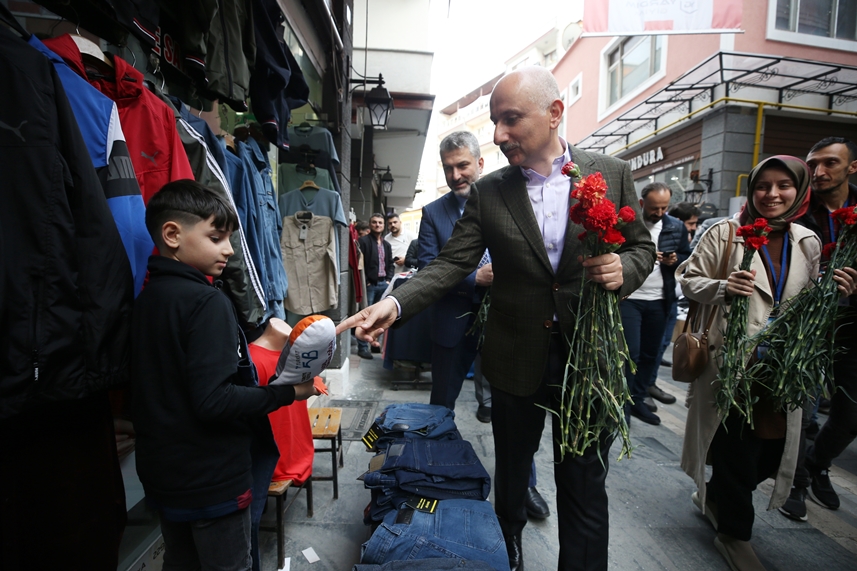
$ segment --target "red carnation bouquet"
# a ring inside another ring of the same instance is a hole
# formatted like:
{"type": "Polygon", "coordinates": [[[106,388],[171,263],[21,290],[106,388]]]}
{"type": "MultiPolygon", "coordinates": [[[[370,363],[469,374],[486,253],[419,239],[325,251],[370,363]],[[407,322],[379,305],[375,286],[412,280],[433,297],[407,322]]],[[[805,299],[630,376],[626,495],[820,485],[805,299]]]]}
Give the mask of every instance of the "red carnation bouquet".
{"type": "Polygon", "coordinates": [[[857,206],[848,206],[832,212],[831,216],[840,228],[836,241],[825,246],[822,252],[822,262],[827,261],[827,267],[818,283],[812,282],[797,295],[783,303],[777,317],[764,329],[748,341],[751,347],[763,345],[767,348],[764,357],[750,366],[745,375],[749,382],[759,382],[768,388],[776,406],[793,409],[818,396],[829,396],[826,381],[833,381],[832,361],[837,348],[835,341],[836,323],[840,308],[840,294],[833,278],[834,270],[857,266],[857,206]]]}
{"type": "MultiPolygon", "coordinates": [[[[590,445],[600,446],[601,435],[606,432],[622,438],[622,449],[618,458],[630,454],[631,444],[623,406],[631,400],[624,373],[624,362],[630,360],[620,316],[618,292],[606,290],[598,284],[587,281],[583,273],[577,311],[577,323],[569,341],[570,347],[561,392],[560,411],[551,411],[558,416],[561,428],[560,448],[561,458],[567,453],[580,457],[590,445]]],[[[576,183],[570,196],[578,201],[569,209],[570,220],[585,229],[577,237],[583,242],[585,255],[591,257],[614,252],[626,241],[619,228],[635,220],[635,211],[626,205],[617,212],[615,204],[606,198],[607,186],[600,171],[585,177],[576,183]]],[[[580,171],[572,161],[562,168],[562,173],[570,177],[580,177],[580,171]]]]}
{"type": "MultiPolygon", "coordinates": [[[[720,386],[715,399],[718,411],[724,420],[733,407],[753,425],[752,411],[753,401],[751,394],[751,381],[744,373],[746,360],[753,345],[748,342],[747,331],[749,297],[734,296],[727,314],[727,324],[722,352],[722,361],[718,376],[720,386]]],[[[765,218],[757,218],[754,223],[737,228],[736,235],[744,238],[744,253],[739,269],[749,272],[755,253],[768,243],[768,235],[772,230],[765,218]]]]}

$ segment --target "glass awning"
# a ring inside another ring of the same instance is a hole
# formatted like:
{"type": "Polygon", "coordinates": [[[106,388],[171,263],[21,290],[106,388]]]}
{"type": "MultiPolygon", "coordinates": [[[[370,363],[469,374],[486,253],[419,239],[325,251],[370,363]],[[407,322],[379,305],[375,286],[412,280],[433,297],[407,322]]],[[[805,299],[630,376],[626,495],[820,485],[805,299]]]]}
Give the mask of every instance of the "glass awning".
{"type": "Polygon", "coordinates": [[[857,67],[846,65],[775,56],[738,53],[718,52],[656,93],[595,131],[577,144],[580,148],[602,152],[614,144],[627,145],[631,134],[652,124],[657,129],[657,120],[671,113],[690,113],[696,101],[703,105],[720,97],[741,97],[740,90],[746,87],[763,88],[777,91],[777,102],[786,103],[801,94],[827,95],[829,109],[857,99],[857,67]]]}

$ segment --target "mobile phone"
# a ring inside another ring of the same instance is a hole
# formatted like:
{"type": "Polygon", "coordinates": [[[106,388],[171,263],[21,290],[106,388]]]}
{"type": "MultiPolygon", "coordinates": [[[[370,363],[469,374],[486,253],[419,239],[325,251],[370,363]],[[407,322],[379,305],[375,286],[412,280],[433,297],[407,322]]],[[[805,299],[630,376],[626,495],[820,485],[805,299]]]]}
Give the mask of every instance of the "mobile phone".
{"type": "Polygon", "coordinates": [[[662,258],[663,256],[665,258],[670,256],[676,253],[674,252],[662,252],[662,258]]]}

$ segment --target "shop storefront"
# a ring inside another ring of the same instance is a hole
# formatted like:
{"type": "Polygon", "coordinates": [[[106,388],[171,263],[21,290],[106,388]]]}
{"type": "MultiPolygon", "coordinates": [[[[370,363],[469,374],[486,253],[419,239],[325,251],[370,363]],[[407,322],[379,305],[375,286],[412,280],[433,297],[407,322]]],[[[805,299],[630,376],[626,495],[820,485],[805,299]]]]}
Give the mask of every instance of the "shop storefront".
{"type": "MultiPolygon", "coordinates": [[[[222,279],[243,327],[250,331],[273,315],[296,323],[304,314],[325,313],[337,319],[344,315],[348,288],[348,252],[338,250],[348,232],[343,205],[349,205],[350,141],[351,101],[336,90],[348,81],[346,73],[351,56],[351,0],[319,3],[310,10],[295,0],[203,1],[193,5],[209,14],[191,13],[189,5],[151,0],[101,3],[86,0],[36,1],[0,0],[1,57],[13,69],[9,54],[21,49],[43,67],[42,73],[57,73],[63,86],[49,96],[60,110],[69,104],[77,127],[86,143],[84,153],[98,204],[77,205],[112,215],[132,271],[127,286],[136,295],[142,288],[152,244],[144,225],[145,204],[167,182],[190,177],[223,195],[238,212],[241,228],[233,234],[233,254],[222,279]],[[326,217],[330,230],[322,236],[328,246],[299,254],[324,257],[318,273],[307,278],[329,285],[325,299],[304,301],[298,290],[306,288],[304,267],[281,251],[288,221],[307,211],[318,220],[326,217]]],[[[133,422],[126,385],[119,384],[111,393],[127,516],[118,556],[119,571],[157,570],[162,566],[163,542],[156,513],[147,504],[136,469],[133,422]]],[[[1,135],[25,142],[28,136],[21,128],[36,121],[26,110],[33,102],[15,99],[17,90],[5,90],[1,135]]],[[[42,405],[38,391],[7,406],[17,394],[6,390],[7,372],[3,371],[2,421],[13,427],[18,414],[28,414],[42,405]]],[[[85,472],[69,475],[63,466],[51,466],[51,446],[44,444],[45,478],[66,478],[70,489],[89,490],[85,472]]],[[[38,179],[32,163],[6,164],[0,159],[6,177],[15,168],[13,180],[38,179]]],[[[54,521],[50,513],[41,513],[45,521],[53,522],[46,534],[74,533],[74,521],[54,521]]],[[[33,344],[42,336],[50,343],[76,332],[35,329],[33,344]]],[[[127,313],[134,298],[128,297],[105,319],[108,323],[127,313]]],[[[50,485],[32,482],[39,493],[49,495],[50,485]]],[[[45,382],[52,382],[50,363],[42,368],[45,382]]],[[[105,276],[129,264],[103,268],[105,276]]],[[[5,290],[9,303],[16,303],[11,289],[5,290]]],[[[117,327],[116,331],[127,339],[127,328],[117,327]]],[[[31,212],[33,224],[39,224],[38,212],[31,212]]],[[[13,242],[1,235],[7,248],[13,242]]]]}

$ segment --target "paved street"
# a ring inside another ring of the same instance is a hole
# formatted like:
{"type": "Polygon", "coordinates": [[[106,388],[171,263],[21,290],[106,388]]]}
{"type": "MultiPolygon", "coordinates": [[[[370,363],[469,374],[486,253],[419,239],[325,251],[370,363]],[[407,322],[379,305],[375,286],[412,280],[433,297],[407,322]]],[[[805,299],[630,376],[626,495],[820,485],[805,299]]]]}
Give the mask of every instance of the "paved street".
{"type": "MultiPolygon", "coordinates": [[[[631,458],[616,462],[614,453],[607,482],[611,516],[610,570],[666,570],[728,571],[728,567],[713,545],[714,533],[707,519],[697,511],[689,498],[695,486],[679,466],[686,411],[683,405],[685,387],[670,380],[670,369],[661,368],[659,386],[679,398],[677,404],[659,407],[663,424],[656,428],[633,419],[631,429],[635,448],[631,458]]],[[[753,542],[758,555],[769,571],[792,571],[810,569],[833,571],[857,570],[857,445],[852,445],[833,467],[832,478],[843,504],[839,511],[830,511],[808,501],[809,523],[792,522],[775,511],[765,512],[773,482],[766,481],[755,494],[756,517],[753,542]]],[[[345,442],[345,467],[340,470],[340,498],[333,501],[330,482],[317,482],[314,486],[314,518],[306,518],[304,493],[300,494],[287,514],[286,548],[292,570],[325,570],[348,571],[360,558],[360,545],[370,537],[369,528],[362,523],[363,511],[369,501],[369,493],[356,478],[366,470],[370,456],[361,442],[345,442]],[[300,551],[312,546],[322,560],[310,565],[300,551]]],[[[323,399],[377,401],[376,414],[391,402],[428,402],[428,387],[392,389],[392,382],[413,379],[412,370],[384,370],[378,354],[373,361],[362,360],[352,353],[349,381],[331,384],[331,395],[323,399]]],[[[557,551],[557,520],[554,514],[545,521],[529,523],[523,534],[525,567],[531,571],[556,569],[557,551]]],[[[490,425],[477,422],[472,382],[466,381],[456,408],[456,421],[463,436],[470,440],[491,475],[494,470],[493,447],[490,425]]],[[[537,459],[538,487],[554,510],[554,493],[549,423],[537,459]]],[[[262,532],[263,571],[276,570],[276,535],[262,532]]],[[[330,455],[316,455],[315,473],[328,474],[330,469],[330,455]]],[[[265,520],[273,517],[273,502],[265,520]]],[[[430,373],[422,372],[422,380],[429,380],[430,373]]],[[[312,406],[325,406],[323,400],[312,406]]]]}

